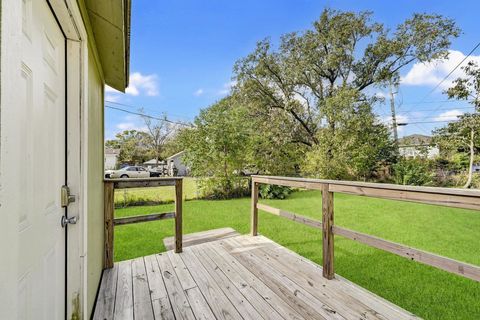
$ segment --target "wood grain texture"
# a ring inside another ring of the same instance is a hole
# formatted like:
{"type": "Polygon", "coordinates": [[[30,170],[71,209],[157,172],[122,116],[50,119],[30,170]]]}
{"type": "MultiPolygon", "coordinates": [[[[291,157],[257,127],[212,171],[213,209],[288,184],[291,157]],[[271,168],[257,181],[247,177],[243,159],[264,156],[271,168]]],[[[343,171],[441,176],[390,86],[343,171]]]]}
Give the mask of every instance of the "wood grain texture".
{"type": "Polygon", "coordinates": [[[113,183],[115,189],[138,188],[152,187],[169,186],[175,186],[176,182],[184,179],[180,177],[170,177],[168,178],[138,178],[116,179],[105,179],[104,182],[107,183],[113,183]]]}
{"type": "Polygon", "coordinates": [[[257,207],[259,192],[259,184],[256,182],[252,180],[251,191],[251,213],[250,230],[250,234],[255,237],[258,233],[258,211],[257,207]]]}
{"type": "Polygon", "coordinates": [[[476,281],[480,282],[480,267],[431,253],[416,249],[400,244],[369,235],[335,226],[333,228],[333,233],[364,244],[404,257],[408,259],[432,266],[476,281]]]}
{"type": "MultiPolygon", "coordinates": [[[[203,243],[215,241],[223,239],[240,235],[235,229],[229,228],[222,228],[205,231],[199,232],[183,235],[182,240],[182,246],[183,248],[203,243]]],[[[167,250],[173,250],[175,246],[175,237],[166,237],[163,241],[164,245],[167,250]]]]}
{"type": "Polygon", "coordinates": [[[333,232],[334,218],[334,197],[333,193],[329,191],[329,185],[325,184],[322,188],[322,223],[323,265],[323,276],[328,279],[333,279],[334,275],[334,236],[333,232]]]}
{"type": "Polygon", "coordinates": [[[171,219],[175,217],[175,212],[167,212],[163,213],[156,213],[144,215],[134,216],[125,217],[121,218],[115,218],[114,221],[114,226],[129,224],[139,223],[144,222],[155,221],[160,220],[171,219]]]}
{"type": "Polygon", "coordinates": [[[113,258],[114,242],[114,187],[113,183],[109,182],[105,182],[104,185],[104,268],[113,268],[114,264],[113,258]]]}
{"type": "Polygon", "coordinates": [[[271,319],[275,320],[290,319],[372,319],[383,320],[387,319],[404,320],[416,318],[412,314],[338,276],[331,280],[324,278],[322,267],[262,236],[252,237],[248,235],[229,238],[187,247],[182,253],[169,252],[116,263],[113,269],[106,270],[103,276],[93,319],[271,319]]]}
{"type": "Polygon", "coordinates": [[[258,203],[257,206],[258,209],[272,214],[286,218],[299,223],[313,227],[318,229],[322,229],[322,222],[294,213],[290,212],[280,209],[269,206],[264,204],[258,203]]]}
{"type": "Polygon", "coordinates": [[[183,180],[176,180],[175,187],[175,252],[178,253],[182,252],[182,243],[183,223],[182,219],[183,211],[183,180]]]}

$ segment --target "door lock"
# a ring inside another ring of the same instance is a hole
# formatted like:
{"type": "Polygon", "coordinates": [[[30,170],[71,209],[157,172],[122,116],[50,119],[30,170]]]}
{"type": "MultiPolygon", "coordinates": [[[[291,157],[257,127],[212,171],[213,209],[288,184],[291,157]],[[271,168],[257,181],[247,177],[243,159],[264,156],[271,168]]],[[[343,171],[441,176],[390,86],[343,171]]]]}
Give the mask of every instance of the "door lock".
{"type": "Polygon", "coordinates": [[[75,202],[75,195],[71,195],[70,193],[70,189],[68,186],[64,185],[61,188],[61,206],[63,207],[67,207],[70,203],[75,202]]]}
{"type": "Polygon", "coordinates": [[[62,216],[61,223],[62,228],[65,228],[67,224],[76,224],[78,219],[77,218],[76,216],[68,218],[64,216],[62,216]]]}

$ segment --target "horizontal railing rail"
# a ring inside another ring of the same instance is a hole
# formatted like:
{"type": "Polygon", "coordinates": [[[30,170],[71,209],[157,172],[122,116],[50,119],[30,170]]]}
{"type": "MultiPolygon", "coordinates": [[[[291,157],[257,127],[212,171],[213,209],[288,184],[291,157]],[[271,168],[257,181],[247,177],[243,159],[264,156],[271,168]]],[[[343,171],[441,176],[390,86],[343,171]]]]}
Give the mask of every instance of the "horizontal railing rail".
{"type": "Polygon", "coordinates": [[[334,193],[340,193],[379,198],[453,207],[476,210],[480,210],[480,191],[476,190],[408,186],[385,184],[313,179],[270,176],[252,176],[251,234],[255,236],[258,232],[258,209],[279,216],[322,230],[323,248],[323,276],[331,280],[334,276],[334,235],[340,236],[428,265],[480,282],[480,267],[417,249],[370,235],[351,230],[334,225],[334,193]],[[269,206],[258,202],[259,184],[268,184],[317,190],[322,190],[322,221],[320,221],[269,206]]]}
{"type": "Polygon", "coordinates": [[[112,268],[114,264],[113,258],[114,246],[114,226],[169,219],[175,219],[175,253],[182,252],[182,224],[183,178],[179,177],[169,177],[169,178],[121,179],[104,179],[104,231],[105,235],[104,254],[104,268],[112,268]],[[175,212],[154,213],[145,215],[133,216],[118,218],[114,218],[114,199],[115,189],[140,188],[161,187],[164,186],[175,186],[175,212]]]}

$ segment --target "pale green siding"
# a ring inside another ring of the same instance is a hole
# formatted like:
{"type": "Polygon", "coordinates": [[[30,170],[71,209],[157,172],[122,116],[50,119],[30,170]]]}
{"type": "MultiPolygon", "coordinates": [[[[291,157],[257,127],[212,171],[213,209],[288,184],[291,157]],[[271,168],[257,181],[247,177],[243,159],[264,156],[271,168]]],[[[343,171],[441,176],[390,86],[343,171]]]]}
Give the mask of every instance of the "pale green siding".
{"type": "Polygon", "coordinates": [[[96,294],[101,277],[103,265],[104,224],[103,205],[103,172],[104,158],[103,154],[104,146],[104,128],[103,95],[104,85],[91,51],[90,49],[89,54],[88,79],[88,125],[86,129],[88,132],[88,144],[87,142],[88,153],[87,170],[88,174],[87,187],[88,197],[87,214],[88,218],[87,261],[87,311],[91,313],[95,300],[96,294]]]}

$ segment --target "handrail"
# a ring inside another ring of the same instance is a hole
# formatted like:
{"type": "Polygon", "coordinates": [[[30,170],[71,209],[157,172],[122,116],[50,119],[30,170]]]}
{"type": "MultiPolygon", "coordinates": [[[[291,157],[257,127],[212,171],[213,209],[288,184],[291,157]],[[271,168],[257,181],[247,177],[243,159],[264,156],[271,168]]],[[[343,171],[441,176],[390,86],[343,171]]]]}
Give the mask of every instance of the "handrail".
{"type": "Polygon", "coordinates": [[[104,256],[104,268],[112,268],[114,264],[113,261],[114,239],[114,226],[121,225],[161,220],[171,218],[175,219],[175,253],[182,252],[182,210],[183,178],[179,177],[169,177],[167,178],[148,178],[140,179],[136,178],[120,179],[104,179],[104,231],[105,235],[104,256]],[[115,189],[137,188],[150,187],[159,187],[162,186],[175,186],[175,212],[155,213],[144,215],[120,218],[114,218],[114,197],[115,189]]]}
{"type": "Polygon", "coordinates": [[[480,191],[472,190],[426,187],[407,186],[386,184],[357,182],[271,176],[252,176],[251,236],[256,236],[258,228],[258,210],[281,216],[300,223],[322,230],[323,246],[323,276],[328,279],[334,278],[334,235],[338,235],[400,256],[450,272],[480,282],[480,267],[403,245],[366,234],[354,231],[334,225],[334,211],[333,196],[334,192],[387,199],[422,203],[469,209],[480,210],[480,191]],[[290,212],[268,206],[264,204],[258,203],[258,194],[259,184],[270,184],[318,190],[322,190],[322,222],[290,212]]]}

